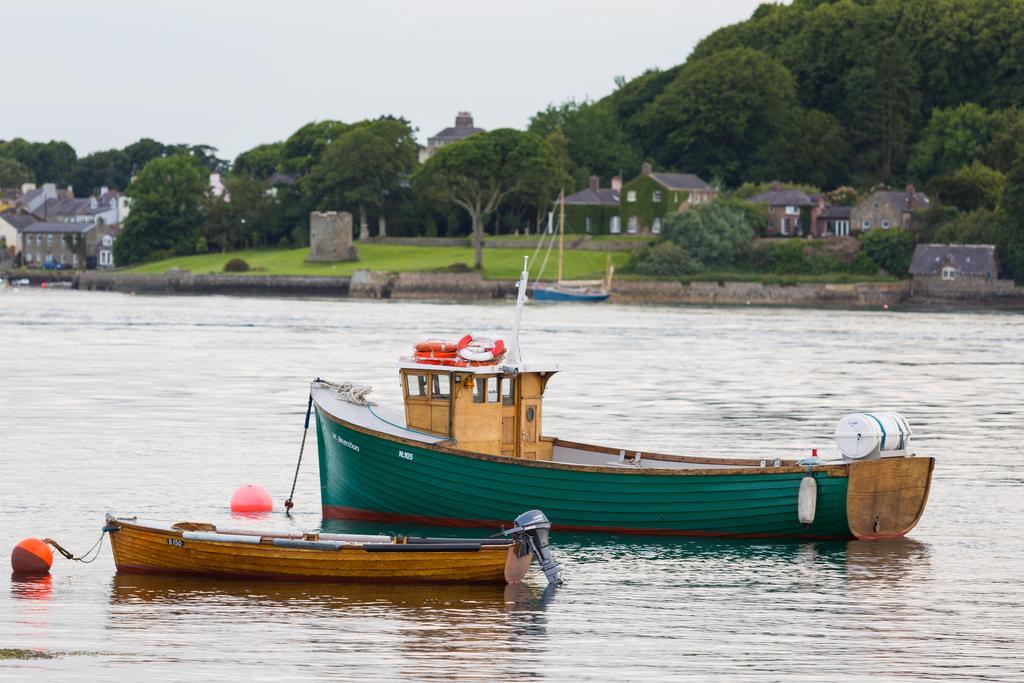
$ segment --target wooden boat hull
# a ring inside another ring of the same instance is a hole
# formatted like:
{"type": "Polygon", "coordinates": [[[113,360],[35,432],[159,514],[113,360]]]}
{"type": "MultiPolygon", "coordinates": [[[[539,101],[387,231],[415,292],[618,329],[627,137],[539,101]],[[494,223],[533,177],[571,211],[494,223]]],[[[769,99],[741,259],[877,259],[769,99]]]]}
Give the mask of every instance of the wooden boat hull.
{"type": "Polygon", "coordinates": [[[305,581],[396,583],[506,583],[505,567],[510,545],[481,545],[477,551],[428,551],[406,552],[372,551],[356,546],[332,550],[286,548],[265,544],[247,544],[187,539],[182,531],[154,529],[120,520],[110,522],[118,529],[109,533],[117,571],[123,573],[195,575],[305,581]]]}
{"type": "Polygon", "coordinates": [[[820,539],[889,538],[903,535],[915,526],[926,501],[932,458],[892,458],[873,462],[814,466],[818,493],[815,522],[805,527],[797,519],[798,490],[807,467],[740,468],[725,470],[701,469],[641,469],[580,466],[469,453],[368,430],[329,414],[317,405],[317,422],[322,505],[324,517],[474,527],[492,526],[526,508],[543,509],[556,531],[578,530],[621,533],[754,538],[797,538],[820,539]],[[858,479],[857,497],[850,497],[850,472],[869,464],[870,473],[858,479]],[[871,482],[889,479],[890,495],[871,482]],[[892,495],[901,502],[891,505],[892,495]]]}

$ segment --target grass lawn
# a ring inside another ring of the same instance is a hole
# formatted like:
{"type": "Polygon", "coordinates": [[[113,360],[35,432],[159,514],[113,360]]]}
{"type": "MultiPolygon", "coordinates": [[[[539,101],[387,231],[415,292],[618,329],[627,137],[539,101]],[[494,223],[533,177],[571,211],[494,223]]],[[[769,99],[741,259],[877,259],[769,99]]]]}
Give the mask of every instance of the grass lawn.
{"type": "MultiPolygon", "coordinates": [[[[182,268],[197,273],[222,272],[225,263],[232,258],[241,258],[248,262],[254,274],[281,275],[326,275],[347,276],[357,269],[398,272],[439,270],[458,263],[473,264],[473,249],[468,247],[424,247],[366,244],[357,244],[361,261],[335,264],[311,264],[304,262],[309,248],[251,250],[227,253],[214,253],[174,258],[137,266],[127,271],[141,273],[161,273],[171,268],[182,268]]],[[[484,277],[490,279],[517,279],[522,269],[523,256],[533,256],[534,247],[519,249],[512,248],[484,249],[484,277]]],[[[569,279],[596,279],[604,276],[606,253],[596,251],[566,250],[564,257],[564,278],[569,279]]],[[[557,254],[552,253],[544,274],[545,279],[553,279],[557,270],[557,254]]],[[[629,252],[614,252],[611,261],[618,270],[628,261],[629,252]]],[[[539,266],[531,263],[531,279],[536,277],[539,266]]],[[[538,254],[538,262],[543,262],[543,251],[538,254]]]]}

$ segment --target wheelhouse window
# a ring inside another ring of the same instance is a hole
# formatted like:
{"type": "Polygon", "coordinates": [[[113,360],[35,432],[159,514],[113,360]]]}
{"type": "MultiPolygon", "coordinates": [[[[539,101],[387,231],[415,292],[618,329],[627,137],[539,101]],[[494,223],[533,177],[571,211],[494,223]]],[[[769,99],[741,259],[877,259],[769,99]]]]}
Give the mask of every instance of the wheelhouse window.
{"type": "Polygon", "coordinates": [[[431,398],[434,399],[448,400],[450,397],[450,377],[446,374],[433,374],[431,384],[431,398]]]}
{"type": "Polygon", "coordinates": [[[499,400],[499,377],[476,378],[474,385],[473,399],[474,403],[497,403],[499,400]]]}
{"type": "Polygon", "coordinates": [[[509,406],[514,405],[515,382],[515,378],[510,377],[502,378],[501,385],[501,396],[503,405],[509,406]]]}
{"type": "Polygon", "coordinates": [[[408,398],[419,398],[426,397],[427,393],[427,376],[420,374],[406,374],[406,386],[408,398]]]}

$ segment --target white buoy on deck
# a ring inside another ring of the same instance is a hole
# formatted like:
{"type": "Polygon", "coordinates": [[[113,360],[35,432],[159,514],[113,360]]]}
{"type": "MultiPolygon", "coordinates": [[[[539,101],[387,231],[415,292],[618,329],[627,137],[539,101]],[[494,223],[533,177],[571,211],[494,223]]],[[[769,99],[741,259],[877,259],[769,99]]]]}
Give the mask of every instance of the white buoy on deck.
{"type": "Polygon", "coordinates": [[[814,522],[816,511],[817,487],[816,480],[809,474],[801,480],[798,496],[798,518],[800,523],[807,526],[814,522]]]}

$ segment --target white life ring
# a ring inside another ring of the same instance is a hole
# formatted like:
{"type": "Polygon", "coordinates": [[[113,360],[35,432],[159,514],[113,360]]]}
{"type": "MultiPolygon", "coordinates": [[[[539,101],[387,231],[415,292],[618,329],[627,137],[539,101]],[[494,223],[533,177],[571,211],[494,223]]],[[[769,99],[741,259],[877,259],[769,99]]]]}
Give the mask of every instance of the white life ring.
{"type": "Polygon", "coordinates": [[[476,362],[487,362],[495,360],[504,354],[506,350],[503,340],[490,335],[478,333],[472,333],[460,339],[458,353],[464,360],[476,362]]]}

